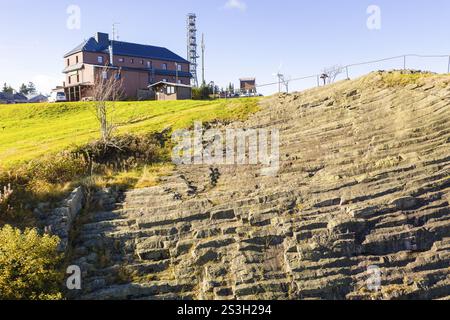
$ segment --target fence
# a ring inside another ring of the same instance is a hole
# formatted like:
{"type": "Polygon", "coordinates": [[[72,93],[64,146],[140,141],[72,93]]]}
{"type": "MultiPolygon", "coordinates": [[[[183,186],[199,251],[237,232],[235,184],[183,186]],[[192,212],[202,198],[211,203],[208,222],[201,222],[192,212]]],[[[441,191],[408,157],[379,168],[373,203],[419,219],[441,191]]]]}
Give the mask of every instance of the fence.
{"type": "MultiPolygon", "coordinates": [[[[351,64],[343,66],[339,66],[340,70],[346,75],[346,79],[350,79],[351,70],[356,67],[370,65],[383,62],[401,60],[403,70],[406,70],[408,66],[408,58],[431,59],[437,58],[440,59],[446,59],[447,69],[447,73],[450,73],[450,55],[428,55],[409,54],[397,56],[376,60],[369,61],[360,63],[351,64]]],[[[286,87],[286,92],[289,92],[289,84],[294,82],[311,79],[315,79],[317,82],[317,86],[321,86],[321,82],[324,78],[324,73],[321,73],[308,76],[298,77],[285,80],[284,81],[280,80],[276,82],[268,83],[255,86],[261,88],[278,85],[279,87],[279,92],[281,92],[281,87],[284,86],[286,87]]]]}

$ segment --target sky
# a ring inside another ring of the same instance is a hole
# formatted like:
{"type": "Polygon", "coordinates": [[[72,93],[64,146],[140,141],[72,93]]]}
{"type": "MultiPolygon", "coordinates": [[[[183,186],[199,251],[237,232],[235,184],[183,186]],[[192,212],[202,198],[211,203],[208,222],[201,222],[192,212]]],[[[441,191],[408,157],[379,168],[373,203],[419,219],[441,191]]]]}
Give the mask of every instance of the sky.
{"type": "MultiPolygon", "coordinates": [[[[113,23],[118,23],[119,40],[166,47],[186,58],[186,13],[195,12],[198,17],[199,39],[204,32],[206,41],[205,65],[207,82],[213,81],[222,88],[232,81],[237,87],[240,77],[256,77],[258,85],[276,82],[275,73],[280,72],[292,79],[319,73],[325,68],[334,65],[345,65],[406,54],[439,55],[450,55],[450,1],[446,0],[284,0],[272,1],[250,0],[174,0],[170,1],[136,0],[119,1],[89,0],[43,0],[39,1],[19,0],[12,1],[0,0],[0,28],[2,35],[0,42],[0,84],[7,83],[18,89],[21,83],[33,81],[42,93],[47,93],[57,85],[62,84],[63,55],[98,31],[111,33],[113,23]]],[[[407,67],[438,72],[447,72],[448,58],[409,58],[407,67]]],[[[350,77],[355,77],[374,70],[403,67],[403,59],[350,68],[350,77]]],[[[290,90],[299,90],[315,85],[316,79],[290,82],[290,90]]],[[[279,90],[277,85],[259,88],[262,93],[269,94],[279,90]]]]}

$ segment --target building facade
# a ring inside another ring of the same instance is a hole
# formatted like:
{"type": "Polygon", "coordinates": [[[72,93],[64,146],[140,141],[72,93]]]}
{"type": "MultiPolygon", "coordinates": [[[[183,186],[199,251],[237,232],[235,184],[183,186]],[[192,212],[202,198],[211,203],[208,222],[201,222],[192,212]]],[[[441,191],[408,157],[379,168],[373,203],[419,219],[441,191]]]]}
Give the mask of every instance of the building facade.
{"type": "Polygon", "coordinates": [[[151,85],[149,87],[154,93],[155,99],[160,101],[175,100],[188,100],[192,99],[192,86],[183,84],[171,83],[162,81],[151,85]]]}
{"type": "Polygon", "coordinates": [[[16,104],[25,103],[29,102],[27,97],[26,96],[22,94],[17,92],[15,93],[6,93],[0,92],[0,104],[16,104]]]}
{"type": "Polygon", "coordinates": [[[250,93],[255,93],[257,92],[256,87],[256,79],[254,78],[241,78],[240,81],[240,89],[241,93],[252,94],[250,93]]]}
{"type": "Polygon", "coordinates": [[[78,101],[92,97],[92,88],[95,82],[102,78],[114,76],[122,81],[123,99],[137,99],[140,91],[148,90],[148,85],[162,81],[190,85],[191,77],[189,62],[166,48],[118,41],[111,41],[107,33],[97,33],[95,37],[90,38],[65,55],[65,68],[62,72],[66,75],[63,87],[68,101],[78,101]]]}

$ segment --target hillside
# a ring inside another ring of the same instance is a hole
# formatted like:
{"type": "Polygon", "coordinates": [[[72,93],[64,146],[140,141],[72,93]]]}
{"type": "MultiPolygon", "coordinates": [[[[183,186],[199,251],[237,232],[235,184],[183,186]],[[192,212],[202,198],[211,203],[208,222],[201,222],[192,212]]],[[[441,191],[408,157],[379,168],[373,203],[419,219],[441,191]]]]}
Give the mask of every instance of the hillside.
{"type": "MultiPolygon", "coordinates": [[[[91,140],[99,138],[99,125],[96,119],[95,110],[91,102],[84,102],[80,103],[73,103],[0,105],[0,167],[15,165],[15,163],[34,159],[49,153],[54,153],[69,149],[74,146],[82,145],[91,140]]],[[[158,102],[154,101],[134,102],[116,102],[112,111],[112,119],[118,126],[118,133],[138,133],[159,132],[168,127],[175,129],[189,127],[195,119],[200,119],[206,122],[217,119],[225,120],[245,117],[248,113],[256,111],[256,99],[239,99],[226,101],[222,100],[210,101],[170,101],[158,102]]]]}
{"type": "Polygon", "coordinates": [[[211,183],[210,166],[179,166],[174,175],[164,179],[160,186],[129,191],[119,197],[114,211],[109,208],[89,213],[75,241],[73,263],[81,266],[84,272],[83,293],[73,298],[94,299],[319,299],[349,299],[450,298],[450,77],[420,74],[374,73],[365,77],[295,94],[277,96],[261,102],[262,110],[245,122],[231,125],[246,128],[280,128],[282,167],[276,177],[262,177],[257,166],[217,166],[220,176],[216,186],[211,183]],[[369,265],[380,269],[381,287],[377,292],[368,290],[366,282],[369,265]]]}

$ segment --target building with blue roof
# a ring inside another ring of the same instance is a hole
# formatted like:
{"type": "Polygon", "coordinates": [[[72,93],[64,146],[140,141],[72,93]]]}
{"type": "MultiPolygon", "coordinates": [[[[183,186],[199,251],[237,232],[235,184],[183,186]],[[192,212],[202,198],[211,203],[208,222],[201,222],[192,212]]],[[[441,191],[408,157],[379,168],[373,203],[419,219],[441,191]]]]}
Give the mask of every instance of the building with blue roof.
{"type": "Polygon", "coordinates": [[[93,94],[92,90],[94,83],[100,79],[106,79],[112,76],[121,81],[124,99],[138,99],[142,96],[148,96],[148,89],[150,85],[160,82],[166,82],[184,85],[190,85],[191,79],[190,66],[187,60],[166,48],[162,47],[111,40],[107,33],[98,33],[94,36],[86,40],[65,55],[65,67],[63,73],[67,76],[63,86],[68,101],[77,101],[91,98],[93,94]]]}

